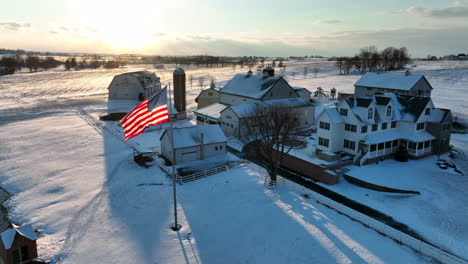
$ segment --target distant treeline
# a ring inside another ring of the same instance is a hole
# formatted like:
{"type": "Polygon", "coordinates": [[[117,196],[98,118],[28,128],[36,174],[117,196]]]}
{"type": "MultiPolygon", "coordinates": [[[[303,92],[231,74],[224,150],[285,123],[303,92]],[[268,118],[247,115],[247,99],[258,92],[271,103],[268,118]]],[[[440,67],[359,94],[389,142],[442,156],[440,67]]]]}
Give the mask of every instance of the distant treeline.
{"type": "MultiPolygon", "coordinates": [[[[265,57],[249,56],[233,57],[219,56],[199,55],[197,56],[142,56],[138,59],[143,63],[148,64],[166,64],[189,65],[193,65],[209,67],[222,67],[230,65],[239,65],[243,66],[254,65],[258,63],[263,63],[266,59],[265,57]]],[[[138,62],[138,60],[135,61],[138,62]]]]}
{"type": "Polygon", "coordinates": [[[370,46],[361,49],[359,53],[352,57],[335,57],[328,59],[336,61],[336,65],[339,69],[339,74],[348,74],[354,70],[363,73],[370,71],[376,71],[380,70],[389,71],[402,69],[411,61],[410,56],[406,47],[396,48],[392,47],[388,47],[381,51],[380,51],[374,46],[370,46]]]}
{"type": "Polygon", "coordinates": [[[45,58],[41,58],[37,56],[28,56],[24,59],[21,55],[11,56],[12,57],[4,56],[0,61],[0,75],[13,74],[18,71],[25,67],[29,69],[30,72],[36,71],[40,68],[47,69],[54,68],[63,63],[50,56],[45,58]]]}
{"type": "Polygon", "coordinates": [[[31,55],[23,56],[19,53],[11,56],[3,56],[0,60],[0,75],[10,75],[22,70],[23,68],[27,68],[31,72],[37,72],[40,68],[45,70],[58,67],[58,66],[63,64],[67,70],[76,69],[74,70],[85,69],[96,69],[102,67],[109,68],[118,68],[127,65],[127,61],[123,59],[107,60],[97,59],[88,61],[87,63],[86,59],[79,61],[75,58],[67,59],[63,61],[58,60],[51,56],[43,57],[31,55]]]}

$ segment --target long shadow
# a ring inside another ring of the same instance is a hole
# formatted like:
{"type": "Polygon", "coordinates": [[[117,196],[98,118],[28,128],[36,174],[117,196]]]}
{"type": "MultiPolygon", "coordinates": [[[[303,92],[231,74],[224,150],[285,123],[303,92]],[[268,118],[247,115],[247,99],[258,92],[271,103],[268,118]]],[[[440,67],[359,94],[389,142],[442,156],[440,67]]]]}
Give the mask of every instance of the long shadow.
{"type": "MultiPolygon", "coordinates": [[[[102,193],[102,201],[99,206],[108,207],[108,214],[117,240],[127,244],[124,248],[135,249],[128,254],[134,263],[155,263],[155,259],[166,252],[158,252],[158,250],[165,247],[164,234],[168,232],[167,217],[172,212],[169,201],[171,186],[164,182],[164,178],[156,176],[161,173],[157,167],[145,168],[139,166],[133,162],[133,149],[120,138],[103,128],[101,128],[103,140],[103,152],[105,171],[105,178],[102,193]]],[[[113,248],[116,252],[123,249],[113,248]]]]}
{"type": "MultiPolygon", "coordinates": [[[[406,225],[383,213],[372,208],[333,191],[330,190],[315,183],[310,179],[295,172],[289,170],[285,168],[281,167],[279,170],[279,174],[283,177],[314,191],[348,207],[364,214],[386,224],[415,238],[430,244],[432,244],[429,242],[416,232],[406,225]]],[[[252,162],[261,166],[261,164],[257,157],[251,152],[247,155],[243,154],[242,157],[247,159],[252,162]]],[[[234,154],[241,155],[236,153],[234,154]]]]}
{"type": "MultiPolygon", "coordinates": [[[[226,179],[219,175],[215,177],[204,179],[184,185],[180,193],[180,199],[185,209],[185,215],[196,242],[200,263],[333,263],[337,262],[335,254],[340,251],[330,243],[327,237],[314,237],[307,232],[302,225],[295,221],[269,199],[263,197],[259,200],[252,201],[242,195],[245,189],[251,189],[252,187],[242,186],[243,183],[231,178],[228,183],[232,188],[228,193],[224,187],[220,191],[217,186],[225,184],[226,179]],[[328,241],[324,243],[319,240],[324,239],[328,241]],[[201,190],[204,195],[197,195],[201,190]],[[328,244],[329,248],[322,248],[328,244]]],[[[258,192],[261,197],[264,186],[248,181],[251,186],[259,186],[258,192]]]]}

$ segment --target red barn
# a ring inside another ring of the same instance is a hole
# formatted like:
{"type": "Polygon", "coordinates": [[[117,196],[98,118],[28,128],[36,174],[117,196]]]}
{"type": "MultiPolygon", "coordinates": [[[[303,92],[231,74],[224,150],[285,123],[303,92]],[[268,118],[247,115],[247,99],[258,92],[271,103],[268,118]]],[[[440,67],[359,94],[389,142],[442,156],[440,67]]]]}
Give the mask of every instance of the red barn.
{"type": "Polygon", "coordinates": [[[23,227],[16,226],[1,233],[0,246],[0,263],[10,264],[31,263],[33,259],[38,258],[36,241],[37,237],[31,225],[21,226],[23,227]]]}

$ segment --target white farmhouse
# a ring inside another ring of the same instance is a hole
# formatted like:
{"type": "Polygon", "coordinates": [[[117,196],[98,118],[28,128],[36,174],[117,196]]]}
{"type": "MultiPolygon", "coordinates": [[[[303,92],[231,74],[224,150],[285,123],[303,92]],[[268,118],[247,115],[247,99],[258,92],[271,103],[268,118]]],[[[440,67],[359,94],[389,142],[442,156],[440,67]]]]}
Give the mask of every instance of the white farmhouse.
{"type": "MultiPolygon", "coordinates": [[[[224,154],[226,153],[226,142],[227,140],[218,124],[205,126],[201,125],[196,125],[198,126],[179,128],[174,128],[174,142],[175,164],[178,164],[190,161],[198,160],[202,160],[209,157],[224,154]]],[[[172,131],[170,129],[166,129],[160,137],[161,143],[161,151],[163,156],[172,162],[173,162],[171,142],[171,135],[172,131]]]]}
{"type": "Polygon", "coordinates": [[[138,99],[147,98],[157,92],[161,90],[161,85],[160,78],[155,75],[157,74],[147,71],[140,71],[134,72],[125,73],[118,75],[114,76],[112,81],[108,88],[109,92],[109,99],[138,99]]]}
{"type": "Polygon", "coordinates": [[[358,97],[346,98],[340,101],[336,108],[325,109],[317,118],[317,153],[320,158],[327,160],[334,160],[340,158],[340,155],[345,153],[355,156],[355,163],[364,164],[373,160],[393,155],[399,146],[407,148],[409,156],[416,159],[437,153],[448,151],[452,118],[450,110],[435,108],[432,100],[428,97],[419,97],[388,94],[366,97],[358,97]]]}
{"type": "Polygon", "coordinates": [[[304,128],[312,126],[314,122],[314,105],[310,102],[311,94],[307,89],[299,87],[291,87],[283,77],[275,77],[273,71],[266,73],[262,76],[258,75],[253,75],[251,71],[246,74],[236,74],[224,87],[219,89],[214,87],[202,91],[197,98],[199,106],[204,105],[194,112],[198,122],[220,124],[227,136],[240,137],[245,136],[246,130],[244,126],[246,122],[241,121],[251,117],[256,106],[265,105],[281,105],[297,112],[300,119],[300,128],[304,128]]]}
{"type": "Polygon", "coordinates": [[[403,95],[417,96],[430,97],[433,88],[424,76],[420,74],[406,73],[402,74],[398,73],[378,72],[368,72],[363,76],[354,84],[355,88],[355,96],[358,97],[369,96],[386,93],[393,93],[403,95]]]}
{"type": "Polygon", "coordinates": [[[295,113],[299,120],[299,123],[297,129],[304,129],[312,126],[314,117],[314,107],[307,101],[301,98],[288,98],[286,99],[280,99],[270,100],[247,104],[243,104],[230,106],[221,111],[220,115],[219,122],[225,134],[229,137],[234,137],[241,138],[247,136],[249,132],[247,126],[253,124],[248,120],[255,115],[257,107],[272,105],[283,107],[295,113]]]}

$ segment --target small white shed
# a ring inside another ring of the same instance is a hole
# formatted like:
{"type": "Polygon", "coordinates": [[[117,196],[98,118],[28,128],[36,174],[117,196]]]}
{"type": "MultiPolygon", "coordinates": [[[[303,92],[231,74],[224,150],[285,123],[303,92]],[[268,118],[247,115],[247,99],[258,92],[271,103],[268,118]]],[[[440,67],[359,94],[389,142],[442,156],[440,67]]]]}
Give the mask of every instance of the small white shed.
{"type": "MultiPolygon", "coordinates": [[[[226,153],[226,144],[227,140],[219,125],[196,125],[196,126],[181,128],[174,128],[174,140],[175,164],[178,164],[190,161],[198,160],[202,160],[208,157],[224,154],[226,153]]],[[[161,136],[161,151],[163,156],[173,163],[171,143],[171,129],[166,129],[161,136]]]]}

